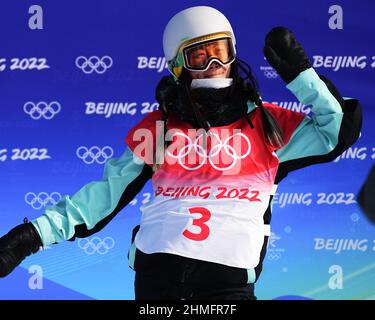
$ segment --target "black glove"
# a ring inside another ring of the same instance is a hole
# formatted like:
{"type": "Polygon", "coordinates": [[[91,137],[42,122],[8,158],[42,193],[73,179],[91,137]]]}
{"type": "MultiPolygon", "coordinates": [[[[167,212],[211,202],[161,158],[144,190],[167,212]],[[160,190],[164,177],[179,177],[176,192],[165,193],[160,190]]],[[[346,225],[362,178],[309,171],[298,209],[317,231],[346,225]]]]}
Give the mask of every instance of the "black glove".
{"type": "Polygon", "coordinates": [[[25,221],[25,223],[17,226],[7,233],[7,234],[0,238],[0,277],[4,277],[11,273],[15,267],[19,265],[24,259],[25,257],[37,252],[42,245],[42,241],[37,231],[33,225],[29,222],[25,221]]]}
{"type": "Polygon", "coordinates": [[[284,81],[288,83],[295,79],[301,72],[311,67],[311,64],[307,55],[292,33],[286,27],[274,27],[267,35],[265,39],[264,55],[269,63],[277,72],[284,81]]]}

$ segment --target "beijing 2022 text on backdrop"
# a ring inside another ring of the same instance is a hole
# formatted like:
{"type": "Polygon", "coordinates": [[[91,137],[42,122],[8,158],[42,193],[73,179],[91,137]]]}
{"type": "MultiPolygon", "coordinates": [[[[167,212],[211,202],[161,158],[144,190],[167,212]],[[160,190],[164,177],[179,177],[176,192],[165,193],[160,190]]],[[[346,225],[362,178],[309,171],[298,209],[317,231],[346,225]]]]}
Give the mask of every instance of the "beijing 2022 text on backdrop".
{"type": "MultiPolygon", "coordinates": [[[[256,286],[258,299],[375,299],[375,226],[369,222],[356,203],[356,196],[375,159],[375,109],[373,103],[375,86],[374,1],[303,1],[297,0],[275,1],[122,1],[118,0],[84,1],[20,1],[2,0],[0,6],[0,235],[4,234],[27,217],[31,220],[41,215],[45,207],[55,203],[64,195],[72,195],[84,185],[101,178],[105,160],[121,155],[125,148],[124,139],[129,129],[148,113],[158,108],[154,95],[156,85],[162,76],[168,74],[162,48],[162,33],[167,22],[178,11],[194,5],[207,5],[215,7],[225,14],[231,22],[236,35],[238,56],[250,63],[259,82],[263,100],[277,103],[285,108],[309,114],[312,108],[300,104],[265,60],[262,51],[265,35],[273,26],[285,26],[292,30],[307,52],[317,72],[330,78],[344,96],[361,99],[364,121],[361,138],[352,147],[334,162],[317,165],[291,173],[280,186],[274,200],[272,230],[263,272],[256,286]]],[[[134,299],[133,287],[134,273],[128,266],[127,257],[132,228],[140,221],[139,205],[150,200],[152,187],[149,182],[133,201],[101,232],[85,239],[53,245],[27,259],[8,277],[0,280],[0,299],[134,299]]]]}

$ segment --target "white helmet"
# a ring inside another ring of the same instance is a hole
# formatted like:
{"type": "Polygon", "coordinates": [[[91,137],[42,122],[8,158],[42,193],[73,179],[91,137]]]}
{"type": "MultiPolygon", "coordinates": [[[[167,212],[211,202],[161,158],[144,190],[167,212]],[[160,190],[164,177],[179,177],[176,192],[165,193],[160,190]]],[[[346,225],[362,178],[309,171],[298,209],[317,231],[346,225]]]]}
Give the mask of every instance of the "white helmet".
{"type": "Polygon", "coordinates": [[[181,74],[184,63],[184,58],[181,51],[187,46],[201,41],[221,38],[225,37],[230,38],[235,55],[235,46],[236,42],[233,30],[227,18],[219,11],[211,7],[205,6],[196,6],[181,11],[171,18],[164,30],[163,39],[163,47],[165,56],[168,63],[168,69],[177,81],[181,74]]]}

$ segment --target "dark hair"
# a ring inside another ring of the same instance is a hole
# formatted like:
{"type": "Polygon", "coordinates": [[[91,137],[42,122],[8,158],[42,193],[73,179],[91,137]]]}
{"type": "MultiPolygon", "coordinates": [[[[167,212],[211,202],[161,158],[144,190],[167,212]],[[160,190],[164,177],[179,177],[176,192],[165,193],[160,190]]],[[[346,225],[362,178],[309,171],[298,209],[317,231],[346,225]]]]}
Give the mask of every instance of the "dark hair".
{"type": "MultiPolygon", "coordinates": [[[[235,86],[239,86],[246,94],[249,100],[255,103],[260,109],[264,131],[266,137],[269,144],[276,148],[280,148],[284,145],[283,132],[273,115],[264,107],[259,92],[259,87],[252,73],[251,67],[244,61],[238,58],[232,63],[230,76],[235,82],[235,86]]],[[[167,131],[167,123],[170,107],[174,102],[178,94],[178,90],[182,87],[186,94],[187,98],[198,124],[207,131],[209,129],[209,125],[202,115],[199,109],[196,105],[191,95],[190,88],[192,79],[188,71],[184,68],[177,84],[172,76],[163,77],[157,86],[156,91],[156,98],[160,105],[159,109],[162,113],[162,119],[164,122],[164,135],[167,131]]],[[[251,128],[255,128],[254,127],[247,113],[247,110],[244,109],[244,114],[251,128]]]]}
{"type": "MultiPolygon", "coordinates": [[[[260,109],[265,134],[269,143],[274,147],[279,148],[284,145],[283,132],[279,125],[277,121],[273,116],[263,105],[259,91],[259,87],[256,80],[253,75],[251,67],[244,61],[237,57],[233,64],[232,70],[233,74],[231,74],[232,78],[239,82],[244,88],[243,88],[248,94],[249,100],[254,102],[260,109]],[[244,73],[246,77],[244,79],[240,74],[240,70],[244,73]]],[[[247,112],[246,117],[248,118],[247,112]]]]}

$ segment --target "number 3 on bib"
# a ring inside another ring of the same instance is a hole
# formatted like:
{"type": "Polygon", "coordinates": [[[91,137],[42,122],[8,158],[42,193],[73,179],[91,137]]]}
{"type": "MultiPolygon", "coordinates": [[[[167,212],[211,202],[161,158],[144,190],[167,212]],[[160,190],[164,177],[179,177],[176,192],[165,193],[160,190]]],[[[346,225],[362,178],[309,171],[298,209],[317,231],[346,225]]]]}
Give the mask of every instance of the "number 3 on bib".
{"type": "Polygon", "coordinates": [[[183,235],[189,239],[196,241],[201,241],[205,240],[209,236],[210,230],[207,224],[204,224],[211,218],[211,214],[209,210],[205,208],[201,207],[192,207],[194,208],[189,208],[189,213],[192,214],[197,214],[195,213],[201,214],[201,218],[194,218],[192,224],[192,225],[196,226],[200,228],[200,232],[198,233],[194,233],[186,229],[184,230],[183,235]]]}

